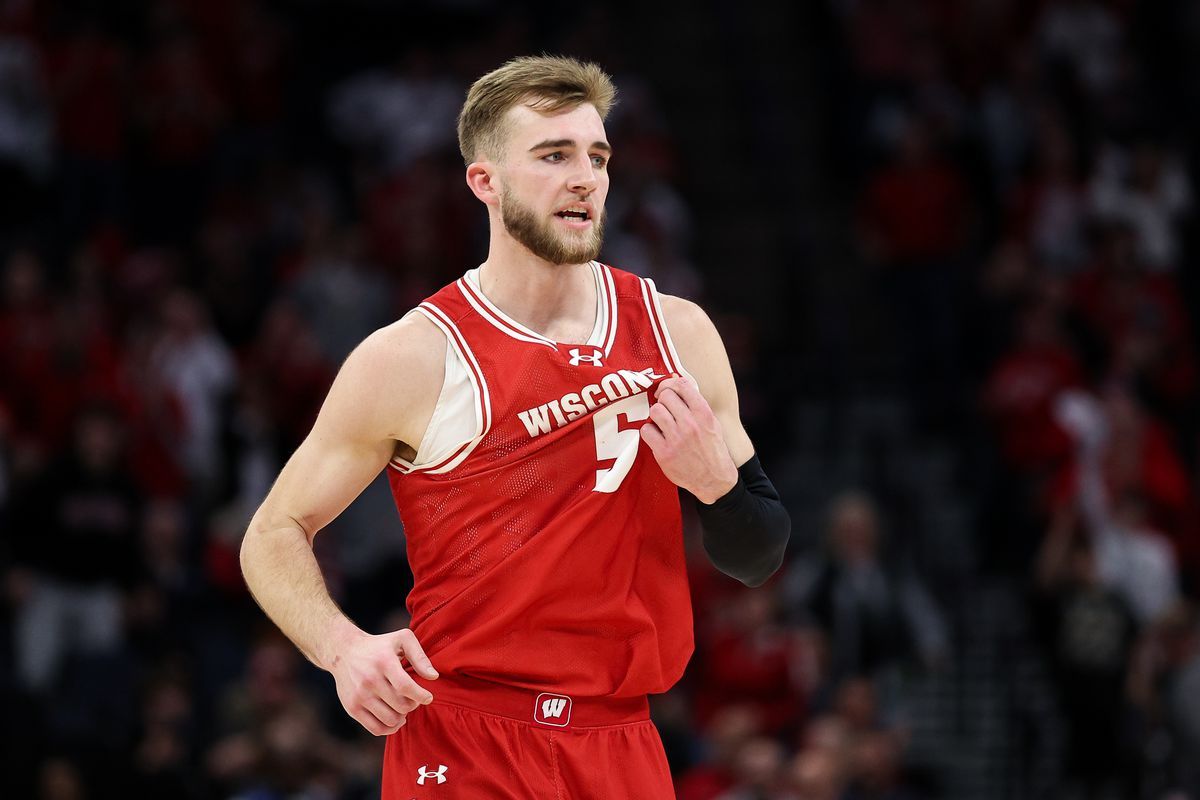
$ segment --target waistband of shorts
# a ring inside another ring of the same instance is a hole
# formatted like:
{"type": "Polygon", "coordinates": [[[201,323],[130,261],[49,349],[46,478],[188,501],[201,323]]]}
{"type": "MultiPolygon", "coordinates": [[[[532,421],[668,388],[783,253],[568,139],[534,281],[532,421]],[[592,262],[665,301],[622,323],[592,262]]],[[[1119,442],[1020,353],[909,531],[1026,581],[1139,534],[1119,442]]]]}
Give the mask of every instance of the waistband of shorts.
{"type": "Polygon", "coordinates": [[[611,726],[645,721],[650,718],[647,696],[623,698],[573,696],[552,690],[527,689],[465,676],[444,674],[436,680],[423,683],[434,695],[434,704],[442,702],[527,723],[549,730],[611,726]]]}

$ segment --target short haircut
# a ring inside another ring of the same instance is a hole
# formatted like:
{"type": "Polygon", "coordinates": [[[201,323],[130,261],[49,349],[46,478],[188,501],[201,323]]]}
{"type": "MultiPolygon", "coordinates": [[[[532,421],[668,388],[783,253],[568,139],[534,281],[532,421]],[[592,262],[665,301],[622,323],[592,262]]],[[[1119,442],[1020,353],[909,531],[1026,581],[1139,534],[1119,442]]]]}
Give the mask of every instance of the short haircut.
{"type": "Polygon", "coordinates": [[[466,164],[472,163],[481,154],[495,158],[502,148],[504,139],[503,120],[505,113],[514,106],[524,103],[543,113],[554,113],[588,103],[595,107],[603,121],[615,102],[616,90],[610,77],[596,64],[565,57],[543,55],[518,57],[476,80],[469,90],[458,118],[458,134],[460,150],[466,164]]]}

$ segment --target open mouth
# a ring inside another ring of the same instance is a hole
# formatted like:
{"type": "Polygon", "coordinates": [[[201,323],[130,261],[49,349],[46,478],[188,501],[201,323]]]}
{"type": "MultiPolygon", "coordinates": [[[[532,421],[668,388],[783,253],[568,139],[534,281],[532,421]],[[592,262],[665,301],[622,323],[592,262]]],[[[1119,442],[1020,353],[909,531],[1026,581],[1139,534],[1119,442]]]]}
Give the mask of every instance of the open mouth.
{"type": "Polygon", "coordinates": [[[590,216],[587,211],[579,209],[569,209],[563,211],[557,212],[556,216],[565,220],[582,222],[590,220],[590,216]]]}

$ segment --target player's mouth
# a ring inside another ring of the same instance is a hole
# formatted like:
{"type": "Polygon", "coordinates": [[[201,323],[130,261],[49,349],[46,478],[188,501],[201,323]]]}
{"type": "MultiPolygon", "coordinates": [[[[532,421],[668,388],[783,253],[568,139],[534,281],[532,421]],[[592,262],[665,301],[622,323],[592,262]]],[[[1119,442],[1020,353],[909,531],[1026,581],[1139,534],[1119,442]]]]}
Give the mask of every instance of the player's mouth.
{"type": "Polygon", "coordinates": [[[559,211],[555,214],[568,228],[581,230],[590,227],[592,223],[592,215],[589,208],[582,206],[571,206],[559,211]]]}

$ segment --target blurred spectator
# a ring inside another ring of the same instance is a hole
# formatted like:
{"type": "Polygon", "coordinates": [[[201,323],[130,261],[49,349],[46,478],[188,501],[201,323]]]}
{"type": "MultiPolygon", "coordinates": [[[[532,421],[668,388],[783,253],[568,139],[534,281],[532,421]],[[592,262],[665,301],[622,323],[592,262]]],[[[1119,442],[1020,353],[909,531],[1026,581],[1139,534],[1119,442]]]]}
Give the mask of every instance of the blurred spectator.
{"type": "Polygon", "coordinates": [[[743,590],[730,599],[707,630],[698,632],[699,669],[695,670],[694,704],[697,721],[703,726],[718,709],[733,705],[748,707],[754,710],[764,733],[775,736],[803,722],[808,697],[819,679],[815,648],[809,637],[799,630],[780,624],[777,591],[772,585],[753,590],[743,590]]]}
{"type": "Polygon", "coordinates": [[[844,775],[835,756],[828,751],[817,749],[803,750],[795,756],[789,767],[789,781],[797,800],[843,800],[846,792],[844,775]]]}
{"type": "Polygon", "coordinates": [[[735,785],[717,797],[717,800],[771,800],[782,790],[784,775],[784,749],[777,740],[760,736],[748,739],[739,748],[734,758],[735,785]]]}
{"type": "Polygon", "coordinates": [[[1083,378],[1081,369],[1063,334],[1054,307],[1045,301],[1034,300],[1026,303],[1017,316],[1013,344],[995,363],[983,389],[983,406],[993,423],[999,448],[1010,466],[1027,473],[1044,474],[1058,465],[1072,452],[1070,439],[1053,418],[1053,403],[1062,391],[1080,385],[1083,378]]]}
{"type": "Polygon", "coordinates": [[[162,327],[152,357],[165,382],[180,399],[184,412],[184,427],[181,441],[183,460],[190,477],[202,491],[211,491],[213,481],[217,478],[220,408],[233,388],[237,373],[230,351],[211,326],[206,309],[192,293],[178,288],[165,299],[162,312],[162,327]]]}
{"type": "Polygon", "coordinates": [[[141,486],[151,495],[157,497],[179,497],[185,494],[186,478],[184,454],[180,453],[178,445],[184,434],[186,413],[180,396],[156,364],[157,328],[140,320],[129,327],[117,377],[117,397],[129,424],[129,463],[141,486]]]}
{"type": "Polygon", "coordinates": [[[174,671],[166,671],[151,680],[142,699],[141,731],[134,753],[133,785],[136,796],[160,797],[201,798],[199,777],[194,763],[192,750],[196,733],[194,699],[185,677],[174,671]]]}
{"type": "Polygon", "coordinates": [[[1099,455],[1107,437],[1106,423],[1101,407],[1095,399],[1081,393],[1066,393],[1056,401],[1055,415],[1077,440],[1078,455],[1077,502],[1079,513],[1092,544],[1099,574],[1103,583],[1121,593],[1140,623],[1145,624],[1154,620],[1176,603],[1178,596],[1176,561],[1170,543],[1158,534],[1147,528],[1143,504],[1136,494],[1127,494],[1112,502],[1102,476],[1099,455]]]}
{"type": "Polygon", "coordinates": [[[330,116],[335,134],[357,151],[364,164],[387,173],[403,169],[416,160],[444,148],[455,148],[455,121],[463,99],[463,92],[456,82],[437,70],[433,52],[424,48],[415,48],[389,70],[370,71],[352,78],[334,92],[329,105],[330,116]]]}
{"type": "Polygon", "coordinates": [[[874,676],[893,669],[914,656],[927,666],[935,666],[945,655],[948,642],[945,621],[916,575],[902,569],[894,558],[885,558],[882,550],[880,522],[874,501],[861,492],[847,492],[835,498],[830,507],[825,553],[813,558],[796,559],[785,579],[784,593],[792,613],[812,618],[828,638],[830,678],[834,681],[853,676],[874,676]]]}
{"type": "Polygon", "coordinates": [[[390,322],[392,309],[386,280],[365,262],[358,230],[346,229],[342,231],[331,231],[327,239],[307,255],[292,285],[290,294],[297,311],[306,319],[328,363],[340,363],[358,343],[373,331],[390,322]]]}
{"type": "MultiPolygon", "coordinates": [[[[470,203],[475,201],[458,188],[460,158],[430,154],[414,160],[407,168],[373,181],[362,188],[360,199],[367,255],[398,283],[397,313],[403,313],[437,288],[459,277],[478,251],[474,244],[486,232],[469,235],[486,218],[470,203]]],[[[334,251],[345,250],[330,227],[330,210],[317,206],[310,209],[305,244],[305,258],[320,260],[340,257],[334,251]]]]}
{"type": "Polygon", "coordinates": [[[318,724],[318,706],[299,682],[300,656],[291,644],[274,634],[269,634],[258,642],[252,650],[243,683],[230,687],[220,706],[219,728],[226,734],[215,743],[206,758],[208,775],[217,785],[232,791],[262,792],[268,796],[288,796],[300,792],[328,792],[337,786],[337,780],[345,765],[346,747],[323,731],[318,724]]]}
{"type": "Polygon", "coordinates": [[[1082,792],[1084,797],[1105,797],[1120,793],[1127,759],[1121,736],[1124,713],[1124,688],[1137,630],[1132,608],[1120,593],[1103,582],[1097,562],[1096,549],[1088,537],[1077,535],[1073,515],[1064,513],[1057,516],[1044,541],[1036,566],[1037,600],[1034,613],[1056,680],[1059,699],[1068,729],[1066,772],[1069,791],[1082,792]]]}
{"type": "Polygon", "coordinates": [[[851,769],[854,776],[844,800],[916,800],[924,795],[908,784],[903,774],[901,760],[901,743],[895,733],[888,731],[872,731],[859,736],[852,746],[851,769]]]}
{"type": "Polygon", "coordinates": [[[184,508],[178,500],[157,499],[146,505],[141,522],[140,560],[144,567],[144,575],[129,600],[127,609],[131,636],[142,652],[152,654],[176,651],[187,646],[199,614],[204,592],[199,571],[195,565],[184,508]]]}
{"type": "MultiPolygon", "coordinates": [[[[1187,518],[1192,502],[1186,469],[1175,449],[1168,429],[1144,411],[1129,390],[1119,385],[1110,385],[1102,396],[1103,419],[1106,432],[1089,456],[1096,459],[1108,498],[1137,497],[1145,509],[1145,518],[1152,527],[1170,538],[1181,561],[1191,564],[1197,552],[1197,543],[1191,540],[1187,518]]],[[[1056,505],[1063,505],[1083,487],[1080,462],[1074,461],[1063,468],[1053,488],[1052,502],[1056,505]]]]}
{"type": "MultiPolygon", "coordinates": [[[[989,86],[983,91],[979,111],[980,135],[993,171],[992,179],[1000,193],[1010,191],[1022,168],[1028,160],[1038,138],[1037,123],[1039,112],[1049,104],[1039,71],[1037,53],[1024,42],[1015,45],[1007,55],[1006,69],[996,71],[989,86]]],[[[1043,162],[1038,165],[1044,170],[1050,164],[1043,162]]],[[[1048,142],[1040,142],[1044,148],[1048,142]]]]}
{"type": "Polygon", "coordinates": [[[963,170],[940,153],[928,120],[912,113],[904,120],[892,160],[871,175],[860,201],[860,236],[867,260],[881,265],[886,302],[895,310],[894,324],[905,332],[902,341],[904,363],[914,407],[930,427],[952,426],[961,420],[957,392],[961,369],[959,346],[959,294],[966,277],[958,260],[967,244],[972,211],[963,170]]]}
{"type": "Polygon", "coordinates": [[[1145,768],[1143,781],[1148,788],[1157,786],[1165,797],[1171,789],[1182,797],[1195,796],[1200,790],[1200,671],[1200,617],[1193,602],[1185,602],[1174,607],[1152,626],[1139,643],[1129,678],[1129,695],[1141,718],[1142,756],[1145,768]]]}
{"type": "Polygon", "coordinates": [[[1139,261],[1154,272],[1172,271],[1178,267],[1180,243],[1178,225],[1182,217],[1191,207],[1192,195],[1185,167],[1178,158],[1153,141],[1141,141],[1128,152],[1111,145],[1102,151],[1092,180],[1091,197],[1093,209],[1101,218],[1123,222],[1130,225],[1136,236],[1136,250],[1139,261]]]}
{"type": "Polygon", "coordinates": [[[759,733],[759,721],[756,710],[748,706],[728,705],[715,711],[703,729],[707,752],[703,753],[700,763],[679,777],[676,783],[677,800],[713,800],[733,788],[735,781],[735,760],[742,747],[759,733]]]}
{"type": "Polygon", "coordinates": [[[9,591],[17,603],[16,650],[18,677],[23,687],[38,692],[52,691],[64,661],[75,653],[96,654],[114,653],[123,640],[122,596],[138,575],[137,527],[141,512],[141,495],[124,463],[125,430],[115,412],[102,406],[84,410],[75,422],[71,450],[36,482],[19,493],[12,515],[14,567],[6,577],[9,591]]]}
{"type": "Polygon", "coordinates": [[[120,159],[125,156],[131,112],[130,91],[132,79],[131,58],[127,46],[103,32],[97,20],[84,16],[51,48],[48,64],[50,82],[53,94],[58,147],[60,154],[60,190],[64,231],[73,238],[87,238],[92,227],[103,221],[124,222],[127,188],[120,159]]]}
{"type": "Polygon", "coordinates": [[[1058,62],[1069,69],[1072,77],[1093,95],[1101,95],[1111,87],[1116,78],[1115,66],[1123,35],[1120,21],[1104,3],[1093,0],[1052,0],[1046,3],[1036,26],[1036,37],[1044,55],[1053,62],[1058,62]]]}
{"type": "Polygon", "coordinates": [[[1081,323],[1081,333],[1103,363],[1100,367],[1116,379],[1136,386],[1153,401],[1158,412],[1175,421],[1184,421],[1195,407],[1197,379],[1192,336],[1183,298],[1172,275],[1147,273],[1136,254],[1133,228],[1119,220],[1096,225],[1098,238],[1093,266],[1073,280],[1070,287],[1072,305],[1081,323]]]}
{"type": "Polygon", "coordinates": [[[1053,273],[1071,273],[1083,263],[1087,255],[1086,240],[1087,199],[1084,185],[1079,173],[1080,158],[1075,145],[1063,121],[1051,116],[1040,127],[1036,140],[1033,170],[1025,179],[1015,186],[1009,201],[1009,231],[1027,245],[1038,262],[1053,273]]]}
{"type": "Polygon", "coordinates": [[[210,175],[205,168],[228,115],[228,103],[188,23],[172,2],[154,5],[151,12],[152,48],[139,67],[137,109],[143,146],[144,170],[138,201],[139,218],[145,221],[148,236],[176,243],[184,241],[198,219],[210,175]]]}
{"type": "Polygon", "coordinates": [[[42,60],[37,47],[31,41],[0,31],[0,168],[7,179],[0,184],[5,186],[3,197],[5,211],[16,211],[7,204],[18,199],[8,195],[13,188],[46,179],[53,157],[52,118],[42,60]]]}
{"type": "Polygon", "coordinates": [[[269,396],[271,421],[280,434],[282,452],[290,452],[309,431],[334,376],[335,367],[324,355],[314,333],[306,320],[292,302],[281,298],[268,310],[258,336],[249,353],[243,371],[244,375],[254,373],[256,381],[262,381],[269,396]]]}
{"type": "Polygon", "coordinates": [[[40,766],[38,780],[38,800],[85,800],[91,796],[87,790],[85,782],[77,765],[67,758],[47,758],[40,766]]]}

